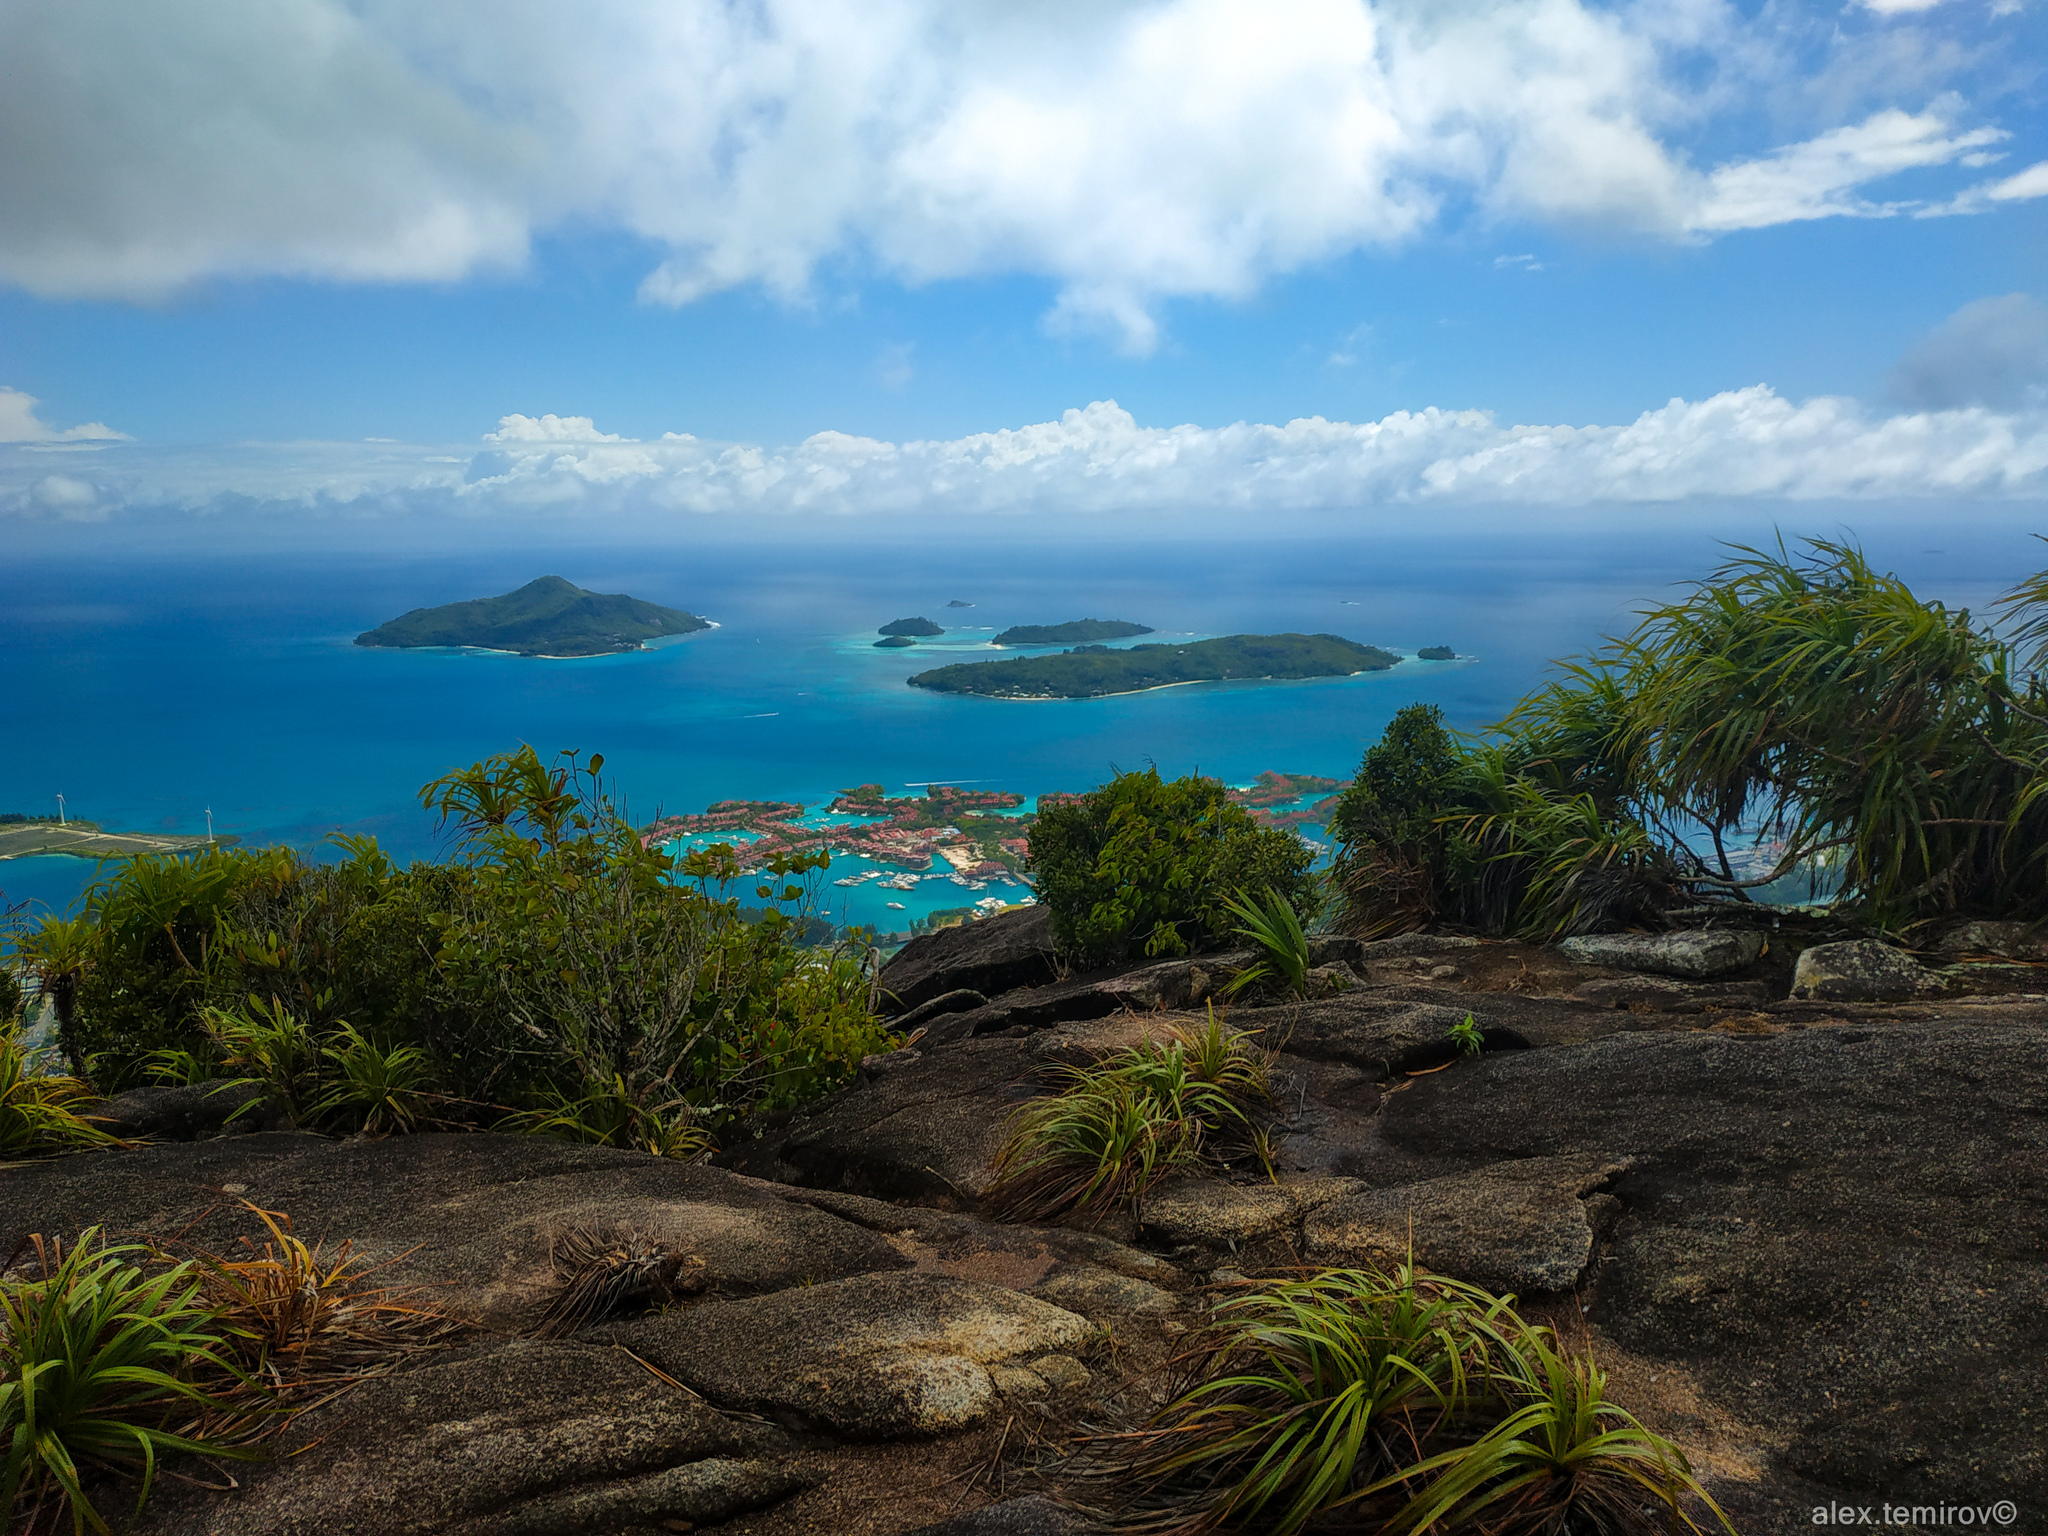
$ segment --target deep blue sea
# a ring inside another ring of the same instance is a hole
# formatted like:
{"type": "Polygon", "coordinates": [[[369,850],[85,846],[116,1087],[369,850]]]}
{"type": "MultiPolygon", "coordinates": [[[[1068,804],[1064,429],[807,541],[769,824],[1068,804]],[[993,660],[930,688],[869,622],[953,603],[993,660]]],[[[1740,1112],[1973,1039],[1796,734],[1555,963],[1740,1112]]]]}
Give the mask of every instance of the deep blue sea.
{"type": "MultiPolygon", "coordinates": [[[[949,549],[942,540],[857,538],[643,550],[554,548],[409,555],[351,554],[11,560],[0,567],[0,651],[9,705],[0,762],[0,811],[53,812],[60,791],[71,813],[115,830],[203,831],[209,806],[218,831],[315,849],[330,831],[372,833],[401,859],[435,852],[434,826],[415,798],[425,780],[516,744],[603,752],[637,822],[735,797],[823,802],[842,786],[878,780],[891,791],[942,780],[1023,793],[1090,788],[1118,767],[1203,772],[1240,784],[1266,768],[1346,777],[1396,708],[1427,699],[1462,729],[1491,724],[1542,677],[1550,659],[1579,652],[1716,561],[1713,532],[1663,526],[1590,537],[1539,530],[1459,534],[1418,522],[1396,535],[1119,544],[1017,539],[949,549]],[[908,673],[977,654],[999,628],[1087,617],[1138,620],[1168,637],[1287,631],[1332,632],[1400,652],[1447,643],[1468,659],[1346,679],[1184,687],[1101,700],[1027,703],[940,696],[905,686],[908,673]],[[703,613],[719,627],[640,654],[578,660],[355,648],[355,634],[413,608],[505,591],[545,573],[703,613]],[[949,632],[912,650],[874,650],[879,624],[927,615],[949,632]]],[[[1977,602],[2015,576],[2004,554],[1922,550],[1943,541],[1936,520],[1896,528],[1877,552],[1950,601],[1977,602]]],[[[831,888],[833,917],[897,928],[922,912],[972,899],[936,880],[913,894],[831,888]]],[[[0,863],[5,899],[67,907],[94,872],[86,861],[44,857],[0,863]]]]}

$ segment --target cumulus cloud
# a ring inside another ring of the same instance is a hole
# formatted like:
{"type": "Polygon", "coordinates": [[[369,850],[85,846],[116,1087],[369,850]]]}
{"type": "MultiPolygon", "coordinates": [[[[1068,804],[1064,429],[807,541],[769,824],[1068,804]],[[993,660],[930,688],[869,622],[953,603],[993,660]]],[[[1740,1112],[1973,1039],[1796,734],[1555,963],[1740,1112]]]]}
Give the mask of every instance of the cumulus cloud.
{"type": "Polygon", "coordinates": [[[127,435],[116,431],[99,422],[92,422],[60,430],[47,425],[36,414],[37,398],[7,386],[0,386],[0,443],[41,443],[126,440],[127,435]]]}
{"type": "Polygon", "coordinates": [[[947,440],[893,442],[826,431],[787,447],[710,442],[682,432],[642,441],[599,432],[581,417],[572,436],[525,432],[550,418],[509,417],[474,455],[381,444],[284,444],[230,453],[138,447],[110,450],[57,483],[22,450],[0,455],[0,510],[22,515],[149,509],[370,518],[544,519],[657,531],[697,516],[1083,515],[1203,511],[1270,518],[1299,513],[1354,513],[1364,519],[1414,505],[1573,507],[1721,499],[2048,499],[2048,410],[1999,411],[1979,404],[1882,416],[1844,397],[1792,402],[1761,385],[1696,401],[1674,400],[1623,425],[1505,425],[1488,412],[1425,409],[1358,424],[1309,417],[1278,425],[1144,427],[1111,400],[1067,411],[1059,419],[947,440]]]}
{"type": "Polygon", "coordinates": [[[2003,410],[2038,409],[2048,405],[2048,305],[2029,295],[2018,293],[1977,301],[1959,310],[1911,348],[1894,371],[1890,392],[1895,399],[1918,409],[1947,410],[1978,405],[2003,410]]]}
{"type": "MultiPolygon", "coordinates": [[[[533,0],[237,0],[28,0],[0,11],[11,88],[0,96],[0,277],[42,294],[154,298],[210,276],[274,273],[354,281],[440,280],[523,262],[535,232],[562,227],[620,229],[659,248],[644,296],[671,305],[746,283],[801,300],[829,261],[921,282],[1002,271],[1040,274],[1055,283],[1054,326],[1108,329],[1137,351],[1152,344],[1162,297],[1247,295],[1276,272],[1411,241],[1465,210],[1493,220],[1592,222],[1670,239],[1921,205],[1864,192],[1900,171],[1946,166],[2000,136],[1955,101],[1928,105],[1930,62],[1842,65],[1853,45],[1790,46],[1801,22],[1773,7],[1753,18],[1729,0],[1479,0],[1450,7],[1395,0],[878,1],[857,7],[784,0],[738,5],[596,0],[570,7],[533,0]],[[1700,146],[1742,141],[1807,86],[1836,113],[1736,153],[1707,156],[1700,146]]],[[[1968,212],[2048,191],[2020,176],[1974,202],[1926,199],[1925,211],[1968,212]]]]}

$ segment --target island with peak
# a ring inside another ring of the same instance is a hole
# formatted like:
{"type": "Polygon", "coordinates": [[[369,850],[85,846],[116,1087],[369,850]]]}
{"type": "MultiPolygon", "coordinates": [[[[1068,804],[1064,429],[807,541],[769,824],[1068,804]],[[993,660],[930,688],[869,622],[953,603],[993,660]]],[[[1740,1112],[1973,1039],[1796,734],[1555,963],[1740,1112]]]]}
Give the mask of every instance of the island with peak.
{"type": "Polygon", "coordinates": [[[1058,654],[1008,660],[953,664],[909,677],[909,685],[941,692],[1024,700],[1093,698],[1197,682],[1290,680],[1342,676],[1392,669],[1402,659],[1391,652],[1336,636],[1288,633],[1273,636],[1239,635],[1178,645],[1153,642],[1124,649],[1085,647],[1058,654]]]}
{"type": "Polygon", "coordinates": [[[887,637],[933,637],[945,634],[943,628],[923,616],[899,619],[879,627],[877,633],[887,637]]]}
{"type": "Polygon", "coordinates": [[[976,606],[971,602],[958,599],[948,601],[947,608],[958,608],[963,609],[976,606]]]}
{"type": "Polygon", "coordinates": [[[1417,652],[1418,659],[1432,661],[1447,661],[1457,659],[1457,654],[1450,646],[1433,646],[1423,648],[1417,652]]]}
{"type": "Polygon", "coordinates": [[[581,589],[560,576],[544,576],[508,594],[415,610],[356,637],[355,645],[376,648],[477,648],[550,658],[582,657],[640,650],[647,641],[691,634],[712,627],[709,621],[693,614],[621,594],[599,594],[581,589]]]}
{"type": "Polygon", "coordinates": [[[1051,626],[1031,625],[1014,626],[997,635],[991,643],[998,645],[1047,645],[1120,639],[1155,632],[1151,627],[1127,621],[1083,619],[1051,626]]]}

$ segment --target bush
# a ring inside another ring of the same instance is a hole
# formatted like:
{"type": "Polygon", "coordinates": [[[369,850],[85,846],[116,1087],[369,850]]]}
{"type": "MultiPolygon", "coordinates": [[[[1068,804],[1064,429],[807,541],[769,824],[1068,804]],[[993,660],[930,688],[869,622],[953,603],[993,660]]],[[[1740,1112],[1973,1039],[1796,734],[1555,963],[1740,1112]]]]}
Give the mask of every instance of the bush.
{"type": "Polygon", "coordinates": [[[226,1336],[202,1295],[204,1276],[199,1265],[188,1261],[152,1275],[133,1259],[145,1251],[133,1245],[105,1246],[93,1228],[67,1249],[35,1239],[39,1273],[0,1280],[0,1511],[32,1532],[47,1512],[52,1531],[67,1513],[74,1530],[110,1531],[107,1520],[90,1501],[81,1483],[81,1466],[140,1472],[137,1512],[150,1492],[160,1454],[198,1451],[215,1456],[249,1456],[242,1442],[259,1426],[263,1403],[229,1396],[241,1382],[226,1336]]]}
{"type": "Polygon", "coordinates": [[[1226,938],[1233,922],[1225,899],[1236,890],[1270,890],[1297,907],[1309,898],[1311,851],[1289,832],[1260,828],[1246,811],[1229,803],[1220,782],[1192,776],[1168,782],[1149,771],[1120,774],[1091,794],[1041,811],[1032,830],[1030,864],[1050,913],[1055,944],[1085,964],[1122,959],[1136,950],[1150,957],[1179,955],[1226,938]]]}
{"type": "Polygon", "coordinates": [[[1150,1188],[1169,1173],[1206,1161],[1227,1168],[1232,1160],[1256,1159],[1271,1173],[1271,1128],[1253,1117],[1257,1107],[1272,1103],[1265,1055],[1254,1048],[1248,1035],[1222,1027],[1212,1012],[1204,1029],[1178,1029],[1164,1046],[1148,1042],[1121,1052],[1089,1068],[1064,1068],[1065,1088],[1020,1110],[993,1162],[997,1180],[988,1195],[989,1205],[1009,1219],[1033,1221],[1079,1212],[1097,1220],[1115,1209],[1137,1209],[1150,1188]]]}
{"type": "Polygon", "coordinates": [[[1359,1529],[1422,1536],[1425,1531],[1485,1531],[1491,1536],[1543,1536],[1576,1530],[1617,1536],[1701,1530],[1687,1505],[1710,1512],[1733,1533],[1678,1451],[1604,1397],[1605,1376],[1588,1360],[1566,1357],[1549,1330],[1521,1320],[1509,1299],[1406,1267],[1392,1274],[1337,1270],[1248,1290],[1218,1305],[1214,1325],[1187,1358],[1188,1384],[1142,1432],[1097,1442],[1089,1459],[1126,1531],[1189,1536],[1217,1531],[1293,1536],[1306,1529],[1359,1529]]]}
{"type": "Polygon", "coordinates": [[[1813,891],[1829,885],[1838,908],[1887,929],[1963,916],[2034,921],[2048,916],[2048,688],[2037,670],[2048,655],[2018,649],[2048,636],[2048,572],[2019,583],[1999,604],[2016,643],[1874,570],[1854,547],[1815,541],[1801,558],[1744,549],[1683,599],[1648,610],[1638,627],[1530,696],[1484,742],[1458,745],[1427,707],[1404,709],[1366,758],[1334,821],[1348,929],[1369,934],[1442,922],[1532,937],[1656,923],[1676,900],[1734,899],[1798,873],[1813,891]],[[1776,868],[1739,879],[1726,840],[1749,832],[1783,844],[1776,868]]]}
{"type": "Polygon", "coordinates": [[[114,1138],[78,1113],[95,1098],[88,1086],[73,1076],[33,1074],[24,1041],[17,1026],[0,1027],[0,1159],[74,1151],[116,1144],[114,1138]]]}
{"type": "Polygon", "coordinates": [[[49,922],[19,943],[25,958],[56,985],[64,1042],[103,1092],[152,1078],[187,1082],[225,1073],[264,1083],[301,1123],[338,1131],[400,1132],[420,1122],[500,1123],[617,1142],[620,1120],[603,1106],[614,1097],[658,1112],[669,1133],[631,1132],[630,1142],[694,1147],[721,1121],[756,1108],[783,1107],[838,1085],[891,1040],[872,1012],[873,952],[853,941],[827,951],[800,942],[813,929],[823,852],[776,857],[739,902],[740,858],[725,846],[676,859],[642,841],[604,789],[600,759],[544,762],[528,747],[436,780],[421,795],[456,833],[453,858],[399,869],[368,839],[339,839],[343,859],[318,867],[281,848],[128,859],[91,889],[81,918],[49,922]]]}

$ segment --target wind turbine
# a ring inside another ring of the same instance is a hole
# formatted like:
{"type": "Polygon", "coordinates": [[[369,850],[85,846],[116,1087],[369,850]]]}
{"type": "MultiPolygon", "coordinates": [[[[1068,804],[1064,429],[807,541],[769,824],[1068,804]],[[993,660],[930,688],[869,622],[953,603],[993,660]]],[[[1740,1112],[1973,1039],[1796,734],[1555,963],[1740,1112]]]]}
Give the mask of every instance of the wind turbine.
{"type": "Polygon", "coordinates": [[[214,843],[214,838],[211,809],[209,804],[205,810],[208,831],[207,834],[209,844],[214,843]]]}
{"type": "Polygon", "coordinates": [[[56,795],[59,804],[60,814],[60,826],[67,824],[66,820],[65,797],[61,792],[56,795]]]}

